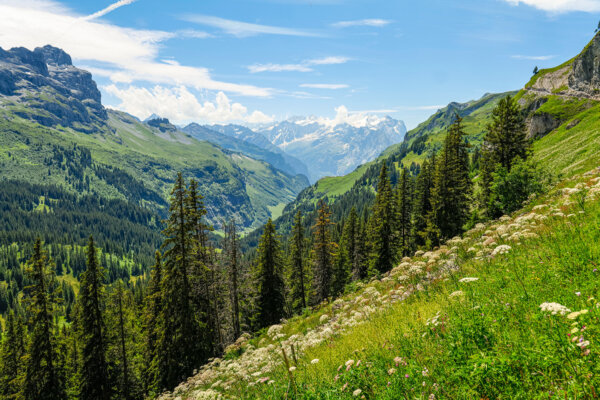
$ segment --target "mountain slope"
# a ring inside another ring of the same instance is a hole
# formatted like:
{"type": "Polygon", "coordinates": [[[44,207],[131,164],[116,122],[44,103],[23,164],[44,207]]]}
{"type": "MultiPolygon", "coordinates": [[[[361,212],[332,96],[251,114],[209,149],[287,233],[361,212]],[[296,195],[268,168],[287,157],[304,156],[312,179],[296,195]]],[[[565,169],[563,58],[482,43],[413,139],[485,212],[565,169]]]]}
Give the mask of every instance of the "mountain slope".
{"type": "Polygon", "coordinates": [[[23,48],[0,51],[0,179],[26,180],[31,183],[57,185],[72,193],[93,194],[107,199],[118,198],[148,207],[159,213],[164,213],[169,192],[177,172],[182,171],[185,177],[197,179],[207,207],[209,222],[218,223],[224,218],[234,217],[241,228],[246,229],[260,225],[271,215],[271,209],[279,209],[293,198],[307,183],[305,178],[291,176],[264,162],[223,149],[213,144],[196,140],[164,121],[152,120],[145,124],[128,114],[105,109],[100,102],[100,95],[89,73],[73,67],[67,54],[58,49],[47,46],[32,52],[23,48]]]}

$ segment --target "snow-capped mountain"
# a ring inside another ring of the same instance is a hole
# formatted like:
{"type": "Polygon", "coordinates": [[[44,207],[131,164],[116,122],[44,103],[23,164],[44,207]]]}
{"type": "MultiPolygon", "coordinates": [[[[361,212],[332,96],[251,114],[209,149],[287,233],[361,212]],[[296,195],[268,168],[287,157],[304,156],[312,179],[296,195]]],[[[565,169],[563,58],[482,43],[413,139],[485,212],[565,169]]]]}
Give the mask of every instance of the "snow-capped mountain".
{"type": "Polygon", "coordinates": [[[335,176],[347,174],[363,163],[373,160],[386,148],[403,140],[406,133],[406,128],[403,121],[396,120],[388,116],[384,117],[364,114],[349,114],[345,108],[339,107],[335,118],[331,119],[320,117],[295,117],[256,130],[288,154],[295,156],[309,166],[309,180],[313,182],[324,176],[335,176]]]}

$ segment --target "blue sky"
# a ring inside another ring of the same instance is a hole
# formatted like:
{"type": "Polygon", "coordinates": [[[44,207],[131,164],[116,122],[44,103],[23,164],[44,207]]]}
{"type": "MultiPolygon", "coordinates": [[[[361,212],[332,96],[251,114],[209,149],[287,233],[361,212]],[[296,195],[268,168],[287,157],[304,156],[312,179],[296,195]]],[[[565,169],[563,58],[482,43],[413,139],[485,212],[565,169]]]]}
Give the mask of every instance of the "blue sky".
{"type": "Polygon", "coordinates": [[[530,78],[533,66],[552,67],[576,55],[591,38],[600,17],[600,0],[424,0],[416,1],[382,0],[178,0],[94,0],[1,0],[0,5],[0,45],[4,48],[20,45],[31,48],[49,43],[63,48],[72,55],[76,64],[92,71],[107,105],[127,111],[141,118],[155,112],[178,122],[264,122],[296,115],[314,115],[332,118],[339,112],[375,112],[403,120],[412,128],[449,101],[465,101],[480,97],[485,93],[518,89],[530,78]]]}

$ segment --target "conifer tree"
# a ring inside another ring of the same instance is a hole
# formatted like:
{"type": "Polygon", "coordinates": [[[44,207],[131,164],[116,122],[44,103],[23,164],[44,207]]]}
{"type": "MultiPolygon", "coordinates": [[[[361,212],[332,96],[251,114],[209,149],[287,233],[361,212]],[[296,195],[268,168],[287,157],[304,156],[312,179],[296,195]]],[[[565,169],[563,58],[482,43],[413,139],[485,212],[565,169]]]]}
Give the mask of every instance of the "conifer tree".
{"type": "Polygon", "coordinates": [[[331,297],[336,297],[343,293],[346,285],[350,279],[350,258],[347,251],[347,247],[343,237],[338,246],[334,244],[335,252],[333,264],[331,292],[331,297]]]}
{"type": "Polygon", "coordinates": [[[57,341],[55,336],[54,315],[56,305],[58,301],[55,291],[56,284],[52,262],[48,260],[47,254],[41,249],[41,241],[38,237],[35,243],[32,257],[27,264],[26,273],[32,284],[24,289],[28,307],[30,333],[25,370],[23,389],[23,399],[28,400],[59,400],[64,399],[66,395],[64,383],[61,379],[62,375],[59,370],[60,366],[56,352],[57,341]]]}
{"type": "Polygon", "coordinates": [[[419,174],[416,179],[416,185],[415,189],[413,213],[412,231],[411,235],[416,246],[422,246],[426,244],[426,235],[428,216],[431,211],[431,192],[433,185],[433,172],[435,169],[435,155],[424,161],[419,174]]]}
{"type": "Polygon", "coordinates": [[[331,214],[325,201],[321,199],[318,204],[318,211],[316,223],[313,227],[313,240],[314,244],[313,253],[313,279],[314,295],[313,304],[318,304],[330,297],[331,293],[331,286],[333,262],[333,253],[330,228],[332,224],[330,220],[331,214]]]}
{"type": "MultiPolygon", "coordinates": [[[[203,351],[206,343],[201,331],[202,326],[196,320],[191,303],[191,290],[189,273],[194,263],[194,252],[199,246],[194,235],[196,226],[190,222],[190,207],[188,203],[186,186],[180,172],[172,191],[167,225],[163,232],[165,239],[163,243],[164,254],[163,258],[162,303],[161,323],[162,328],[158,346],[158,357],[159,385],[161,389],[172,388],[192,373],[193,369],[199,365],[206,355],[203,351]]],[[[197,216],[192,214],[193,219],[197,216]]]]}
{"type": "Polygon", "coordinates": [[[293,313],[299,313],[306,308],[307,304],[306,300],[307,296],[307,291],[308,279],[305,258],[305,243],[304,230],[301,211],[299,209],[294,218],[292,230],[292,236],[290,240],[289,266],[290,276],[290,300],[293,313]]]}
{"type": "Polygon", "coordinates": [[[231,219],[228,223],[224,224],[225,230],[224,249],[229,288],[231,315],[231,323],[234,340],[238,338],[241,334],[240,319],[239,292],[240,269],[238,237],[237,235],[235,222],[231,219]]]}
{"type": "Polygon", "coordinates": [[[352,259],[352,263],[351,267],[352,271],[352,278],[354,281],[361,280],[366,278],[368,273],[368,267],[366,253],[366,245],[365,241],[366,235],[366,230],[365,225],[362,221],[357,221],[356,232],[354,243],[354,249],[352,259]]]}
{"type": "Polygon", "coordinates": [[[109,345],[108,358],[113,371],[113,381],[115,382],[114,395],[119,399],[128,400],[141,398],[141,389],[139,379],[139,369],[135,362],[139,347],[136,338],[139,334],[136,323],[132,296],[131,292],[124,289],[122,281],[119,280],[115,285],[109,299],[108,317],[110,330],[109,331],[111,338],[109,345]]]}
{"type": "Polygon", "coordinates": [[[506,170],[510,171],[515,157],[520,157],[522,160],[527,158],[530,143],[528,139],[523,118],[520,107],[516,100],[512,96],[507,96],[499,101],[492,113],[492,121],[487,129],[488,131],[485,137],[485,143],[491,147],[496,159],[506,170]]]}
{"type": "Polygon", "coordinates": [[[260,328],[279,323],[280,319],[284,316],[284,308],[285,300],[284,295],[283,266],[280,243],[273,223],[270,218],[265,226],[263,234],[260,238],[256,262],[257,292],[257,321],[260,328]]]}
{"type": "Polygon", "coordinates": [[[111,385],[109,381],[106,353],[107,347],[104,314],[104,272],[98,260],[97,251],[92,237],[89,237],[87,249],[87,269],[81,276],[80,292],[78,298],[78,311],[79,341],[81,345],[82,361],[80,375],[80,400],[108,400],[111,396],[111,385]]]}
{"type": "Polygon", "coordinates": [[[161,312],[163,300],[161,287],[162,281],[162,264],[160,251],[156,251],[155,256],[155,263],[150,273],[150,278],[147,289],[144,307],[143,320],[143,329],[145,337],[144,352],[144,362],[146,366],[144,373],[144,392],[151,395],[157,394],[160,388],[157,385],[159,376],[158,365],[158,344],[162,328],[161,312]]]}
{"type": "Polygon", "coordinates": [[[384,273],[392,269],[395,261],[394,240],[393,234],[394,216],[393,194],[388,176],[386,163],[383,163],[380,173],[377,189],[377,193],[372,215],[369,221],[369,234],[371,250],[370,253],[370,267],[373,273],[377,272],[384,273]]]}
{"type": "Polygon", "coordinates": [[[23,361],[25,354],[25,347],[26,331],[22,319],[12,310],[8,312],[5,324],[5,330],[0,348],[0,354],[1,358],[0,367],[0,399],[14,400],[19,399],[24,374],[23,361]]]}
{"type": "Polygon", "coordinates": [[[413,198],[412,179],[407,169],[403,168],[397,190],[396,197],[396,216],[395,216],[398,251],[401,256],[406,256],[410,253],[412,242],[411,237],[412,225],[412,214],[413,198]]]}
{"type": "Polygon", "coordinates": [[[461,117],[456,114],[456,119],[445,138],[444,145],[437,163],[434,178],[434,185],[431,195],[431,206],[432,210],[429,214],[428,229],[430,240],[436,244],[439,239],[448,238],[460,233],[463,226],[469,218],[471,186],[471,182],[469,174],[469,165],[468,144],[464,139],[465,134],[463,130],[461,117]]]}

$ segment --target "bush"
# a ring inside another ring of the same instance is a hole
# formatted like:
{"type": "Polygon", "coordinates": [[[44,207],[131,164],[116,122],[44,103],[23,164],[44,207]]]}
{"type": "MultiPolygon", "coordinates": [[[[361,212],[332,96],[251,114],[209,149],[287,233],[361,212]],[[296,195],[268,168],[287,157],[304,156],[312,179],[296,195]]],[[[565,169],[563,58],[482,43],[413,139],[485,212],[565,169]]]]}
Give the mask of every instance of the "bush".
{"type": "Polygon", "coordinates": [[[510,171],[499,165],[495,173],[493,173],[493,178],[489,208],[492,216],[497,217],[510,213],[519,209],[533,196],[543,193],[551,182],[549,174],[538,166],[532,161],[524,161],[518,158],[514,163],[510,171]]]}

